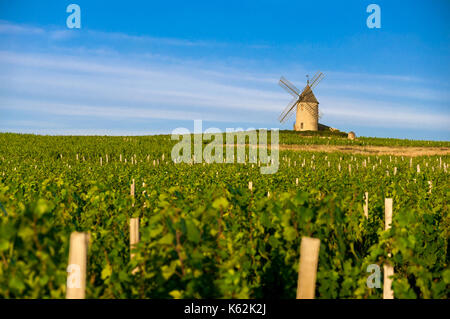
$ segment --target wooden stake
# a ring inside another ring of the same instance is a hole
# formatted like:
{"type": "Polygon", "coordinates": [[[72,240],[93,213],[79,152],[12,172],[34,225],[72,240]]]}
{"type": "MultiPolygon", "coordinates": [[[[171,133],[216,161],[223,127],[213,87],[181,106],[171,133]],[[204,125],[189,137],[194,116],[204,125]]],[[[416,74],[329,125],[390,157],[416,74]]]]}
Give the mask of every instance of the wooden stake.
{"type": "Polygon", "coordinates": [[[296,178],[296,184],[298,187],[298,178],[296,178]]]}
{"type": "MultiPolygon", "coordinates": [[[[139,242],[140,238],[139,233],[139,218],[131,218],[130,221],[130,250],[134,249],[139,242]]],[[[130,253],[130,259],[133,259],[135,255],[134,253],[130,253]]],[[[132,272],[133,274],[137,272],[138,268],[136,267],[132,272]]]]}
{"type": "Polygon", "coordinates": [[[386,230],[390,228],[391,227],[392,219],[392,211],[393,203],[392,198],[385,198],[385,228],[386,230]]]}
{"type": "Polygon", "coordinates": [[[388,264],[384,264],[383,266],[384,272],[384,280],[383,295],[383,299],[394,299],[394,296],[392,288],[392,279],[388,277],[390,277],[394,275],[394,267],[388,264]]]}
{"type": "MultiPolygon", "coordinates": [[[[383,299],[393,299],[394,297],[392,287],[392,278],[388,278],[394,274],[394,270],[393,266],[388,263],[383,264],[384,274],[384,280],[383,295],[383,299]]],[[[393,204],[392,202],[392,198],[385,198],[385,230],[386,230],[391,228],[392,218],[392,208],[393,204]]]]}
{"type": "Polygon", "coordinates": [[[364,209],[364,214],[367,220],[368,218],[368,192],[365,192],[365,197],[364,195],[365,200],[364,209]]]}
{"type": "Polygon", "coordinates": [[[252,190],[252,183],[253,182],[249,181],[248,187],[251,192],[252,190]]]}
{"type": "Polygon", "coordinates": [[[67,270],[68,274],[66,286],[66,299],[84,299],[85,297],[86,278],[87,254],[90,234],[79,232],[72,232],[70,238],[69,258],[67,270]]]}
{"type": "MultiPolygon", "coordinates": [[[[130,194],[133,199],[134,199],[135,193],[135,181],[136,180],[132,179],[132,183],[130,189],[130,194]]],[[[134,202],[133,200],[132,207],[134,207],[134,202]]]]}
{"type": "Polygon", "coordinates": [[[318,259],[320,246],[320,239],[307,237],[302,237],[300,251],[300,258],[298,279],[297,292],[297,299],[314,299],[315,295],[315,289],[316,275],[318,263],[318,259]]]}
{"type": "Polygon", "coordinates": [[[428,181],[429,186],[429,190],[428,193],[431,193],[432,191],[432,181],[428,181]]]}

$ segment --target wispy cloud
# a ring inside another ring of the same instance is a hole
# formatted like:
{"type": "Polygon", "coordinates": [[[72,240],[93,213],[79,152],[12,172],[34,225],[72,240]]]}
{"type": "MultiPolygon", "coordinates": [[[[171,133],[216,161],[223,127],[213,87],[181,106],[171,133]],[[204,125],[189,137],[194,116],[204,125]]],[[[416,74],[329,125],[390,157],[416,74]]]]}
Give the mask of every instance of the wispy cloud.
{"type": "MultiPolygon", "coordinates": [[[[231,43],[208,40],[197,40],[161,37],[154,37],[146,35],[134,35],[121,32],[107,32],[83,28],[76,31],[71,30],[66,28],[56,27],[41,28],[25,24],[15,24],[4,20],[0,20],[0,34],[12,36],[23,35],[32,35],[44,37],[48,37],[53,40],[68,39],[75,37],[81,37],[93,39],[101,39],[100,41],[131,42],[141,45],[147,45],[154,44],[166,46],[183,47],[215,47],[217,48],[231,46],[231,43]]],[[[244,45],[250,48],[257,49],[266,49],[272,47],[268,44],[256,43],[243,43],[239,45],[244,45]]]]}
{"type": "Polygon", "coordinates": [[[42,28],[27,25],[15,24],[9,22],[4,20],[0,20],[0,34],[15,35],[44,35],[46,32],[46,30],[42,28]]]}
{"type": "MultiPolygon", "coordinates": [[[[214,43],[199,41],[157,38],[87,30],[91,37],[98,38],[99,46],[94,45],[88,50],[77,49],[77,56],[68,52],[76,48],[61,45],[60,40],[70,37],[74,34],[66,31],[16,25],[0,20],[0,33],[17,36],[28,35],[44,36],[58,44],[51,52],[26,52],[21,49],[0,48],[0,126],[13,129],[12,120],[17,120],[16,125],[23,127],[34,118],[48,124],[49,117],[143,120],[189,120],[200,119],[224,123],[264,123],[271,127],[278,127],[277,117],[289,100],[289,96],[277,86],[278,76],[277,72],[256,68],[249,70],[215,60],[175,57],[168,55],[144,53],[115,52],[109,55],[108,46],[102,46],[102,40],[113,39],[126,46],[132,42],[159,42],[172,46],[206,46],[214,43]]],[[[450,128],[449,108],[434,108],[434,103],[450,106],[450,97],[447,91],[415,76],[353,73],[332,70],[326,72],[326,78],[315,91],[324,115],[324,122],[335,127],[351,122],[379,128],[391,126],[419,129],[424,126],[446,131],[450,128]]],[[[78,132],[77,122],[73,122],[71,127],[65,127],[70,132],[78,132]]],[[[47,130],[60,133],[63,129],[56,124],[47,130]]],[[[292,81],[300,86],[304,79],[293,77],[292,81]]],[[[130,127],[130,131],[143,132],[130,127]]],[[[124,129],[114,131],[124,133],[124,129]]]]}
{"type": "Polygon", "coordinates": [[[419,111],[410,108],[406,105],[401,103],[385,102],[381,104],[374,101],[359,99],[324,97],[322,100],[324,116],[324,120],[329,120],[381,128],[391,127],[416,129],[425,130],[439,130],[450,131],[450,114],[435,112],[428,112],[425,106],[419,111]]]}
{"type": "Polygon", "coordinates": [[[202,47],[211,46],[225,46],[229,44],[223,42],[209,41],[195,40],[191,40],[172,38],[153,37],[144,35],[130,35],[125,33],[117,32],[105,32],[93,30],[87,30],[86,32],[88,36],[95,38],[100,38],[106,40],[106,39],[120,41],[129,41],[138,42],[142,44],[156,43],[164,45],[177,46],[198,46],[202,47]]]}

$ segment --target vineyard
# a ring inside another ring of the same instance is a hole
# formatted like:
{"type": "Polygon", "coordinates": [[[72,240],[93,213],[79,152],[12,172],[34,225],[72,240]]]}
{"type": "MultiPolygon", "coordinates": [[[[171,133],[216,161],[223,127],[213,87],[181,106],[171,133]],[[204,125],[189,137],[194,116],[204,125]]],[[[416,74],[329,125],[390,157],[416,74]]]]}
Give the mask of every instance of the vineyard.
{"type": "MultiPolygon", "coordinates": [[[[449,237],[450,233],[448,155],[417,156],[371,155],[280,150],[278,173],[265,175],[260,173],[259,163],[174,163],[170,157],[174,141],[167,135],[140,137],[73,137],[0,134],[0,298],[65,298],[70,234],[75,231],[90,233],[86,280],[86,298],[296,298],[300,243],[303,236],[320,239],[315,297],[320,298],[383,298],[383,289],[367,287],[368,266],[390,263],[395,270],[392,287],[395,298],[450,298],[449,237]],[[139,218],[140,241],[130,250],[130,218],[139,218]],[[392,198],[393,206],[392,226],[385,230],[385,198],[392,198]],[[368,195],[367,216],[364,208],[366,191],[368,195]],[[131,184],[135,195],[130,195],[131,184]]],[[[449,147],[450,142],[435,142],[364,138],[353,141],[337,136],[304,136],[280,132],[280,144],[314,144],[449,147]]]]}

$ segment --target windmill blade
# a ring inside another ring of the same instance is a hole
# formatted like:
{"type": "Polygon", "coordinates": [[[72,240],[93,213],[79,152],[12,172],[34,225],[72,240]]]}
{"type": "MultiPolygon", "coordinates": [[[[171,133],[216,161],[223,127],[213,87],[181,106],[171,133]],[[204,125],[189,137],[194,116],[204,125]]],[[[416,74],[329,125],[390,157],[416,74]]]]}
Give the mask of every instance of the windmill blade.
{"type": "Polygon", "coordinates": [[[278,119],[281,123],[291,109],[293,105],[296,105],[299,99],[294,97],[287,105],[283,111],[278,118],[278,119]]]}
{"type": "Polygon", "coordinates": [[[305,103],[305,107],[308,112],[314,117],[318,116],[318,110],[315,106],[314,104],[306,102],[303,103],[305,103]]]}
{"type": "Polygon", "coordinates": [[[324,75],[321,71],[320,73],[314,80],[310,85],[310,88],[314,88],[324,77],[324,75]]]}
{"type": "Polygon", "coordinates": [[[284,110],[278,118],[280,122],[281,123],[285,122],[291,116],[288,116],[290,112],[292,116],[292,113],[294,112],[291,112],[293,109],[297,104],[299,100],[298,97],[293,99],[292,99],[284,110]]]}
{"type": "Polygon", "coordinates": [[[295,97],[299,98],[298,97],[300,92],[299,91],[295,86],[282,76],[279,81],[279,85],[289,93],[295,97]]]}
{"type": "Polygon", "coordinates": [[[292,117],[295,113],[296,112],[291,112],[289,113],[288,113],[286,117],[283,121],[283,123],[287,122],[291,117],[292,119],[292,117]]]}
{"type": "Polygon", "coordinates": [[[320,72],[321,71],[317,71],[315,75],[312,77],[310,82],[313,83],[316,79],[320,72]]]}
{"type": "Polygon", "coordinates": [[[317,80],[319,76],[321,76],[322,73],[319,71],[317,71],[315,75],[313,77],[310,82],[310,84],[312,84],[317,80]]]}

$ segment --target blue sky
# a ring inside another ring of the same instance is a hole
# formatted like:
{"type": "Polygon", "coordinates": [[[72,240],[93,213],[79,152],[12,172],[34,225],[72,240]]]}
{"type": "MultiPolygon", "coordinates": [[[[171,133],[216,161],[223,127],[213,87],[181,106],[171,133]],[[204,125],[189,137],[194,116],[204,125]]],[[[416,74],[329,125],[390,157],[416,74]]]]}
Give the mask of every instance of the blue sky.
{"type": "Polygon", "coordinates": [[[277,121],[278,116],[290,100],[290,96],[277,85],[278,79],[282,74],[299,88],[305,86],[306,76],[320,70],[326,75],[314,92],[320,103],[321,122],[344,131],[354,130],[357,135],[419,139],[450,140],[450,2],[446,0],[421,1],[175,1],[0,1],[0,131],[46,134],[78,134],[125,135],[169,133],[178,126],[193,130],[193,119],[204,119],[203,128],[269,128],[292,129],[293,119],[284,125],[277,121]],[[368,29],[366,6],[376,2],[381,8],[381,29],[368,29]],[[81,7],[81,29],[68,29],[66,8],[72,2],[81,7]]]}

